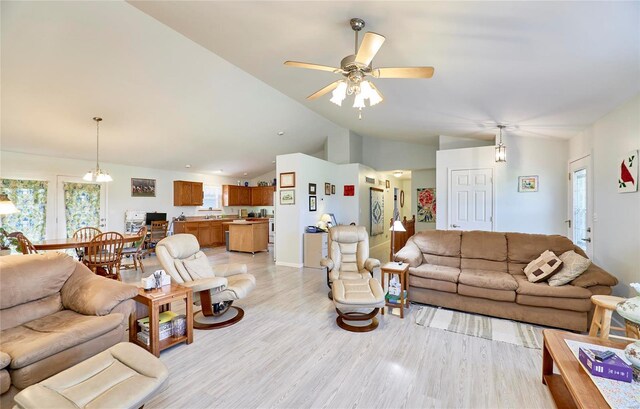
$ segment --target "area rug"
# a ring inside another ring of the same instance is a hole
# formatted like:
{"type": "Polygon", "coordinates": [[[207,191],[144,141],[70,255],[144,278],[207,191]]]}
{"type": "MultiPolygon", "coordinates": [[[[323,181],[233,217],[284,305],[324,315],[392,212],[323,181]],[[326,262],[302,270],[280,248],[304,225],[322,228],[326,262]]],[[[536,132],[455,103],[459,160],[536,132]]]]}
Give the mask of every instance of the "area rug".
{"type": "Polygon", "coordinates": [[[542,328],[527,324],[514,321],[467,313],[434,307],[412,305],[416,308],[415,317],[416,325],[458,333],[521,346],[533,349],[541,349],[542,343],[542,328]]]}

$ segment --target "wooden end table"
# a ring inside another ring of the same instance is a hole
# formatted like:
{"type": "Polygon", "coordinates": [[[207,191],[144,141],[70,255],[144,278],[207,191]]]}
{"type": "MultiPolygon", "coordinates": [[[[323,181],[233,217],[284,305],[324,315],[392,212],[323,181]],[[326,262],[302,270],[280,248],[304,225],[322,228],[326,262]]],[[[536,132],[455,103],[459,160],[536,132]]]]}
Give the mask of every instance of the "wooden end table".
{"type": "Polygon", "coordinates": [[[136,303],[136,314],[130,315],[129,332],[129,341],[138,345],[158,357],[161,351],[181,342],[192,343],[193,337],[192,289],[172,283],[170,285],[164,286],[159,289],[147,290],[140,288],[138,290],[138,295],[134,297],[136,303]],[[178,300],[184,300],[186,305],[186,335],[179,337],[170,337],[163,340],[159,340],[159,313],[170,310],[170,303],[178,300]],[[137,320],[149,315],[149,331],[150,345],[147,345],[137,339],[137,334],[139,330],[137,320]]]}
{"type": "Polygon", "coordinates": [[[613,348],[624,349],[628,343],[607,340],[556,330],[544,329],[543,333],[544,341],[542,363],[542,382],[547,385],[557,407],[562,408],[606,408],[610,407],[578,360],[565,342],[566,339],[613,348]],[[554,363],[561,374],[553,374],[554,363]]]}
{"type": "MultiPolygon", "coordinates": [[[[385,282],[385,275],[388,275],[390,281],[391,275],[398,275],[401,283],[400,302],[399,306],[400,310],[400,317],[404,319],[405,299],[405,289],[407,292],[407,300],[408,298],[408,273],[409,265],[408,263],[388,262],[381,267],[381,284],[384,292],[385,282]]],[[[398,304],[395,304],[387,302],[385,292],[385,307],[398,307],[398,304]]],[[[385,312],[385,308],[382,308],[382,316],[385,312]]]]}

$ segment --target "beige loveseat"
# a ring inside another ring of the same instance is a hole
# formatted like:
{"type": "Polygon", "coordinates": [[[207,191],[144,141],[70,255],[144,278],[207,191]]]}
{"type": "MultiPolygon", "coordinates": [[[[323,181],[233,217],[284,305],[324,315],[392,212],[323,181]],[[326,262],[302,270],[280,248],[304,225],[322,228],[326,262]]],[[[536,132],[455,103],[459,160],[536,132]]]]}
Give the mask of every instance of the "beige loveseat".
{"type": "Polygon", "coordinates": [[[0,257],[0,363],[2,367],[0,371],[1,392],[5,393],[11,385],[19,389],[24,389],[80,362],[122,341],[128,322],[128,318],[134,308],[133,298],[137,293],[136,287],[95,275],[88,268],[63,253],[50,253],[43,255],[17,255],[0,257]]]}
{"type": "Polygon", "coordinates": [[[592,263],[587,271],[567,285],[553,288],[546,283],[529,283],[522,269],[547,249],[558,255],[570,250],[585,256],[584,252],[565,237],[557,235],[548,235],[471,231],[445,231],[433,230],[416,233],[397,254],[396,259],[409,263],[409,297],[411,301],[504,318],[578,331],[587,331],[593,308],[590,298],[593,294],[611,294],[611,286],[617,285],[617,279],[592,263]]]}

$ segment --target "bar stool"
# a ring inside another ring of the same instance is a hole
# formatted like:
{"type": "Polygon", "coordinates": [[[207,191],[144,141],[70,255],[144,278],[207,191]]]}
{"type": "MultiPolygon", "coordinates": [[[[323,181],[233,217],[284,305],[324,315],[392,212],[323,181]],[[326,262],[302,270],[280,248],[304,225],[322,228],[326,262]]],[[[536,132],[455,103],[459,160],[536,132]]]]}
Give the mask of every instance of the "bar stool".
{"type": "Polygon", "coordinates": [[[625,331],[625,328],[621,327],[611,327],[611,321],[612,313],[615,309],[618,303],[625,301],[625,298],[605,295],[595,295],[591,296],[591,302],[595,305],[595,309],[589,333],[589,337],[597,337],[603,339],[613,338],[622,339],[630,339],[625,337],[614,335],[610,335],[610,330],[625,331]],[[598,329],[600,333],[598,336],[598,329]]]}

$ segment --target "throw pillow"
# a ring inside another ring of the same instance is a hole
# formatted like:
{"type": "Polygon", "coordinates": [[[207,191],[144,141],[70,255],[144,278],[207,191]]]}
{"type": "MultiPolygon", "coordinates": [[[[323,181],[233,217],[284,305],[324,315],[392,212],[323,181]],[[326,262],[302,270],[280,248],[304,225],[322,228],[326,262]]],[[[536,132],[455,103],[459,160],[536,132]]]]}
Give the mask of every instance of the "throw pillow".
{"type": "Polygon", "coordinates": [[[205,278],[214,277],[215,275],[207,257],[203,255],[198,258],[198,255],[194,258],[182,260],[183,265],[193,279],[205,278]]]}
{"type": "Polygon", "coordinates": [[[562,261],[551,251],[547,250],[541,254],[538,258],[529,263],[524,269],[524,270],[529,282],[536,283],[547,279],[556,273],[562,267],[562,261]]]}
{"type": "Polygon", "coordinates": [[[572,281],[586,271],[591,264],[591,260],[582,256],[572,250],[564,253],[559,257],[563,263],[563,267],[554,275],[549,280],[549,286],[562,286],[572,281]]]}

